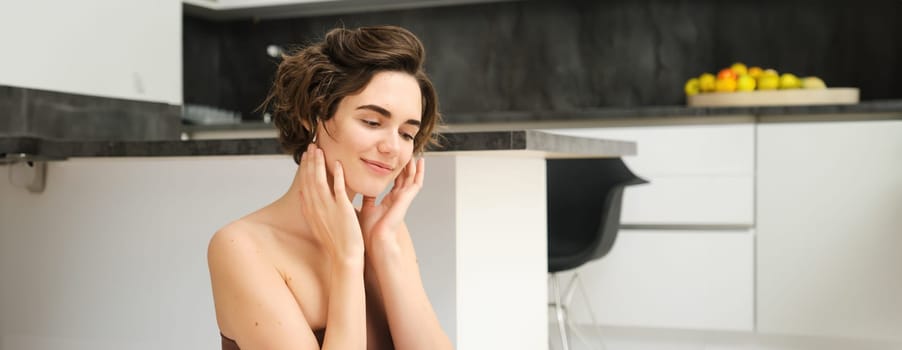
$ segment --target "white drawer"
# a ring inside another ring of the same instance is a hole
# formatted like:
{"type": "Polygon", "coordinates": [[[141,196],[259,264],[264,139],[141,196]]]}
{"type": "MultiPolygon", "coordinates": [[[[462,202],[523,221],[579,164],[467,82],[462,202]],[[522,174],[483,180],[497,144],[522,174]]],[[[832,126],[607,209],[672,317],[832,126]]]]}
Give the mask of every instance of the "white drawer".
{"type": "Polygon", "coordinates": [[[624,158],[625,162],[640,176],[649,176],[653,174],[669,175],[707,174],[748,175],[754,174],[754,124],[730,124],[728,125],[674,126],[652,126],[609,128],[553,129],[548,132],[578,136],[633,141],[637,143],[637,156],[624,158]]]}
{"type": "Polygon", "coordinates": [[[650,184],[628,187],[625,191],[622,216],[622,224],[645,225],[735,225],[750,226],[754,224],[754,178],[755,126],[751,124],[724,124],[726,125],[650,126],[608,128],[556,129],[549,132],[588,137],[636,141],[638,150],[637,156],[625,157],[624,161],[634,173],[650,181],[650,184]]]}
{"type": "MultiPolygon", "coordinates": [[[[596,317],[601,325],[667,328],[749,331],[754,328],[754,236],[752,231],[680,231],[622,230],[611,252],[607,256],[578,268],[596,317]]],[[[571,316],[577,323],[590,323],[584,298],[576,292],[571,305],[571,316]]]]}
{"type": "Polygon", "coordinates": [[[621,223],[628,225],[729,225],[754,226],[754,177],[750,175],[722,175],[674,176],[643,176],[651,183],[627,187],[624,192],[621,223]]]}

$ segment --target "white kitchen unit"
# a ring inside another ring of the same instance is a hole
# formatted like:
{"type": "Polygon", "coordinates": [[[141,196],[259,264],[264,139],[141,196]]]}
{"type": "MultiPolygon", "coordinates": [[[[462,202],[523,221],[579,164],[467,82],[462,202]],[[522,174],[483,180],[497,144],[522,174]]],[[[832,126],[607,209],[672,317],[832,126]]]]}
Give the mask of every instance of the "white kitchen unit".
{"type": "Polygon", "coordinates": [[[518,0],[373,0],[181,0],[188,6],[185,12],[205,17],[221,19],[258,18],[278,18],[333,15],[360,12],[396,10],[418,8],[513,1],[518,0]]]}
{"type": "MultiPolygon", "coordinates": [[[[566,134],[638,141],[640,155],[624,159],[637,174],[650,180],[652,184],[627,188],[624,199],[623,229],[611,254],[578,269],[599,322],[604,326],[678,329],[752,331],[764,335],[902,342],[902,248],[902,120],[876,120],[868,116],[849,115],[842,118],[795,118],[796,122],[785,122],[778,115],[727,124],[615,127],[555,130],[566,134]]],[[[572,309],[577,323],[590,323],[581,295],[576,295],[572,309]]]]}
{"type": "MultiPolygon", "coordinates": [[[[624,193],[621,231],[610,254],[577,269],[589,295],[594,313],[601,325],[715,330],[750,331],[754,329],[754,215],[755,124],[749,122],[736,124],[651,126],[571,129],[556,129],[552,132],[589,137],[636,141],[640,149],[637,156],[623,158],[637,175],[649,180],[650,184],[627,187],[624,193]]],[[[589,323],[583,298],[577,294],[571,309],[576,323],[589,323]]]]}
{"type": "Polygon", "coordinates": [[[4,1],[0,2],[0,49],[3,53],[0,68],[0,85],[12,86],[69,93],[180,105],[182,101],[182,4],[180,0],[117,0],[41,1],[4,1]]]}
{"type": "Polygon", "coordinates": [[[752,226],[754,221],[754,151],[755,125],[751,123],[741,124],[672,126],[649,126],[555,130],[553,132],[589,137],[636,141],[642,151],[638,156],[624,158],[625,163],[637,174],[651,181],[646,185],[627,187],[624,194],[622,218],[622,225],[644,225],[685,226],[689,225],[752,226]]]}
{"type": "Polygon", "coordinates": [[[761,124],[758,128],[757,165],[757,325],[760,332],[902,341],[902,176],[902,120],[878,121],[761,124]]]}

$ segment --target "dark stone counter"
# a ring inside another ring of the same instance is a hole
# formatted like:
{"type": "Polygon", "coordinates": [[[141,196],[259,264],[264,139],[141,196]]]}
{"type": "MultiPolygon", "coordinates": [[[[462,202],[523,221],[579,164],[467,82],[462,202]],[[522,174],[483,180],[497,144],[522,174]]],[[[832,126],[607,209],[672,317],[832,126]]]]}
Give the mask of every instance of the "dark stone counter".
{"type": "MultiPolygon", "coordinates": [[[[865,101],[857,104],[831,105],[766,106],[758,107],[708,107],[658,106],[627,108],[604,108],[563,111],[520,111],[465,113],[458,113],[443,116],[451,127],[460,124],[475,125],[477,130],[479,124],[494,124],[490,129],[497,129],[500,124],[511,123],[510,129],[519,129],[518,123],[556,123],[579,122],[583,124],[602,123],[614,121],[622,124],[641,123],[651,121],[676,121],[689,118],[702,122],[727,117],[753,117],[758,122],[805,121],[838,121],[902,119],[902,100],[865,101]]],[[[232,131],[275,130],[273,125],[260,122],[247,122],[235,124],[201,125],[184,125],[182,130],[188,133],[212,131],[232,131]]]]}
{"type": "MultiPolygon", "coordinates": [[[[166,141],[70,141],[52,140],[29,137],[0,137],[0,162],[10,162],[18,159],[39,160],[62,160],[73,157],[161,157],[194,156],[258,155],[276,155],[283,154],[276,140],[271,138],[216,140],[166,141]]],[[[488,151],[524,153],[549,158],[584,158],[629,156],[636,154],[636,145],[632,142],[593,139],[560,135],[531,130],[514,131],[449,133],[442,135],[442,146],[428,149],[426,153],[457,154],[464,152],[480,153],[488,151]]]]}

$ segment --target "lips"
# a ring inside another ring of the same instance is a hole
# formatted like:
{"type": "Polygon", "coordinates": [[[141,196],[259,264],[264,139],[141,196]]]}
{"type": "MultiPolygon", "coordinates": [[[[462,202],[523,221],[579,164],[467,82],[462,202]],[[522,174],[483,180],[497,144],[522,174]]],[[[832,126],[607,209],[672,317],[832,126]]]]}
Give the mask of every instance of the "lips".
{"type": "Polygon", "coordinates": [[[390,166],[386,164],[381,162],[368,160],[363,158],[362,160],[367,166],[372,171],[382,175],[389,174],[394,170],[390,166]]]}

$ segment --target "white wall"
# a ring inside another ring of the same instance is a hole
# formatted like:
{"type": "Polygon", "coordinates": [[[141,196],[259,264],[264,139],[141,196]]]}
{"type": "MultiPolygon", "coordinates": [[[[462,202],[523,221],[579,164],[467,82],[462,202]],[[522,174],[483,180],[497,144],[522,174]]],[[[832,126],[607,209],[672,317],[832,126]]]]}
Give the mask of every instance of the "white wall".
{"type": "Polygon", "coordinates": [[[61,349],[216,349],[219,343],[206,262],[206,249],[209,238],[219,227],[274,200],[287,189],[294,174],[295,165],[288,157],[274,156],[251,157],[136,158],[76,159],[50,164],[46,192],[36,195],[10,185],[3,175],[0,184],[0,314],[0,350],[61,349]]]}
{"type": "Polygon", "coordinates": [[[181,0],[91,0],[69,1],[26,0],[2,0],[0,7],[0,84],[89,95],[178,104],[182,102],[181,43],[181,0]]]}

